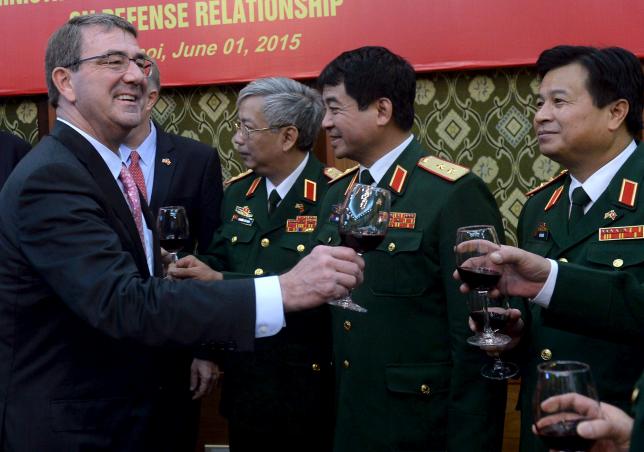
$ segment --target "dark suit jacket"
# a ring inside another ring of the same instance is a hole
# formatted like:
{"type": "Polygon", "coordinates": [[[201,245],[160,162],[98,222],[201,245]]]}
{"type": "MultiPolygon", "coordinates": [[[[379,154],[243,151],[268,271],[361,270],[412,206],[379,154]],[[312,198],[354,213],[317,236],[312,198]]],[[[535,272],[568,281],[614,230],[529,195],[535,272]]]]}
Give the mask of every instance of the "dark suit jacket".
{"type": "Polygon", "coordinates": [[[0,188],[1,190],[10,173],[17,164],[31,148],[30,144],[18,137],[10,133],[0,131],[0,188]]]}
{"type": "MultiPolygon", "coordinates": [[[[409,451],[496,452],[501,448],[505,402],[505,383],[485,379],[480,374],[480,368],[489,358],[480,350],[465,342],[469,336],[467,303],[451,275],[455,267],[453,246],[457,227],[476,224],[493,224],[502,235],[502,222],[493,197],[480,179],[469,172],[456,180],[449,180],[454,166],[447,162],[435,161],[431,168],[442,167],[447,171],[432,174],[417,165],[428,154],[417,141],[412,141],[379,182],[379,186],[392,190],[391,209],[399,219],[403,213],[414,216],[416,222],[408,227],[389,227],[383,242],[375,251],[365,253],[365,281],[353,291],[352,299],[369,311],[362,314],[332,306],[333,343],[336,378],[337,415],[334,452],[405,450],[409,451]],[[396,190],[391,186],[402,180],[403,184],[396,190]]],[[[341,244],[337,224],[331,221],[331,205],[341,202],[354,173],[332,183],[322,204],[321,221],[314,238],[321,244],[341,244]]]]}
{"type": "MultiPolygon", "coordinates": [[[[616,304],[611,300],[623,297],[626,292],[622,284],[628,280],[626,273],[641,283],[644,282],[644,240],[599,240],[599,228],[610,227],[635,226],[644,224],[644,208],[641,193],[636,194],[633,206],[619,201],[623,180],[629,180],[644,186],[644,146],[640,145],[635,152],[619,170],[607,188],[569,234],[568,229],[569,200],[567,195],[570,179],[564,177],[533,195],[526,204],[521,215],[518,231],[521,248],[546,257],[558,259],[565,285],[558,283],[553,296],[552,309],[544,309],[536,305],[527,306],[525,318],[528,332],[522,341],[525,348],[520,399],[522,414],[521,451],[540,451],[545,449],[529,430],[532,423],[532,398],[536,387],[537,365],[547,359],[581,361],[589,364],[595,378],[600,399],[626,410],[630,408],[632,388],[644,369],[644,348],[641,339],[625,340],[623,335],[591,337],[584,330],[582,317],[572,322],[564,317],[559,317],[560,306],[567,298],[574,299],[584,296],[586,302],[581,311],[590,321],[616,304]],[[598,286],[597,274],[590,272],[580,272],[565,268],[569,263],[614,274],[611,278],[601,277],[606,285],[598,286]],[[560,188],[564,191],[552,207],[546,209],[556,190],[560,188]]],[[[612,314],[625,316],[623,306],[612,314]]],[[[625,326],[632,331],[634,327],[631,320],[625,326]]]]}
{"type": "Polygon", "coordinates": [[[83,450],[102,451],[146,451],[155,432],[148,431],[163,356],[157,346],[234,345],[240,350],[252,349],[254,341],[254,290],[252,280],[223,281],[218,284],[190,281],[180,282],[150,278],[141,244],[125,198],[100,156],[82,136],[63,123],[57,123],[52,133],[31,151],[10,177],[0,195],[0,321],[0,449],[21,452],[40,450],[70,452],[83,450]]]}
{"type": "Polygon", "coordinates": [[[198,252],[205,252],[220,221],[219,214],[223,194],[222,185],[221,167],[217,151],[206,144],[184,137],[164,132],[159,126],[155,124],[157,133],[156,153],[152,196],[149,203],[153,214],[157,216],[159,207],[171,205],[181,205],[186,208],[190,229],[189,245],[183,250],[188,253],[193,253],[197,244],[198,252]]]}

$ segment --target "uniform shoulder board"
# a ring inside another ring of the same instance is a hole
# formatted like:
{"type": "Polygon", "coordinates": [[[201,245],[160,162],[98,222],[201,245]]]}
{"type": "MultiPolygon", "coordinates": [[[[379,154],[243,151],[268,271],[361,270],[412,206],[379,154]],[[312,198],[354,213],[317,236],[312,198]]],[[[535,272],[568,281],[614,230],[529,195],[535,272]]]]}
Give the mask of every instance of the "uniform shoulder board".
{"type": "Polygon", "coordinates": [[[224,185],[227,186],[233,183],[243,179],[252,174],[253,170],[248,169],[250,170],[248,170],[230,178],[224,182],[224,185]]]}
{"type": "Polygon", "coordinates": [[[470,172],[469,168],[444,160],[434,156],[427,156],[420,159],[417,164],[421,168],[428,172],[448,181],[453,182],[464,176],[470,172]]]}
{"type": "Polygon", "coordinates": [[[329,181],[328,184],[332,184],[346,177],[347,176],[352,174],[359,170],[359,165],[350,168],[340,173],[340,174],[329,181]]]}
{"type": "Polygon", "coordinates": [[[344,173],[340,170],[334,167],[325,167],[324,170],[324,175],[330,180],[332,180],[338,177],[344,173]]]}
{"type": "Polygon", "coordinates": [[[541,183],[541,184],[524,194],[527,196],[531,196],[537,193],[543,189],[555,183],[566,176],[568,172],[568,170],[564,170],[560,172],[560,174],[552,178],[548,181],[541,183]]]}

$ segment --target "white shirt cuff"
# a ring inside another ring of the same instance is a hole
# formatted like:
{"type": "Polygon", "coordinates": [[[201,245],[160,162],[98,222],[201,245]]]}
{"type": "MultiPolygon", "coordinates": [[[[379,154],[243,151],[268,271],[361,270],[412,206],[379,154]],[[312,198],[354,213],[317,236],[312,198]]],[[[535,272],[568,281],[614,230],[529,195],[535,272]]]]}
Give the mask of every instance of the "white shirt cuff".
{"type": "Polygon", "coordinates": [[[547,279],[542,288],[535,298],[530,301],[544,308],[548,308],[550,302],[553,294],[556,283],[558,272],[558,263],[551,259],[547,259],[550,263],[550,272],[547,279]]]}
{"type": "Polygon", "coordinates": [[[256,310],[255,337],[258,338],[272,336],[278,333],[285,324],[282,295],[278,276],[270,276],[272,277],[255,278],[256,310]]]}

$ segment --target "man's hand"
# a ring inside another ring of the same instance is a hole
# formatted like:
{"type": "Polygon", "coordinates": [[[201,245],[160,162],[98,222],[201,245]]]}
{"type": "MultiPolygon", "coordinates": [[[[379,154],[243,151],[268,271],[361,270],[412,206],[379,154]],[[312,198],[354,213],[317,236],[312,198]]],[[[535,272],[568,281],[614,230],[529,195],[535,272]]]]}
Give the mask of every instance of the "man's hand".
{"type": "Polygon", "coordinates": [[[220,372],[218,365],[210,361],[197,359],[194,359],[191,366],[190,385],[190,389],[193,393],[192,401],[198,399],[211,392],[219,377],[220,372]]]}
{"type": "Polygon", "coordinates": [[[353,288],[362,283],[363,279],[364,261],[356,252],[349,248],[339,247],[317,246],[291,270],[279,277],[285,311],[295,311],[315,307],[329,301],[343,297],[353,288]]]}
{"type": "MultiPolygon", "coordinates": [[[[598,404],[595,400],[576,393],[570,393],[562,395],[551,397],[541,403],[542,410],[547,413],[577,413],[582,417],[589,420],[581,422],[577,425],[577,433],[584,438],[596,440],[589,452],[628,452],[630,445],[630,439],[633,427],[633,419],[617,407],[604,403],[598,404]]],[[[537,429],[550,424],[558,414],[541,418],[532,429],[535,434],[537,429]]]]}
{"type": "Polygon", "coordinates": [[[223,278],[222,274],[212,269],[206,264],[201,261],[194,256],[190,255],[178,260],[173,267],[168,270],[168,275],[175,279],[196,279],[202,281],[211,281],[222,280],[223,278]]]}
{"type": "MultiPolygon", "coordinates": [[[[542,257],[515,247],[503,245],[497,245],[491,242],[481,240],[462,242],[458,247],[465,246],[471,246],[475,241],[479,249],[483,250],[488,254],[476,258],[475,266],[482,266],[500,272],[502,276],[495,290],[490,291],[489,296],[496,297],[504,295],[534,298],[541,290],[550,272],[550,262],[542,257]]],[[[466,293],[471,289],[463,283],[460,287],[461,292],[466,293]]],[[[460,280],[458,272],[454,271],[454,278],[460,280]]]]}
{"type": "MultiPolygon", "coordinates": [[[[504,351],[512,350],[520,341],[524,327],[524,323],[521,315],[521,311],[517,309],[511,308],[507,310],[508,318],[504,327],[500,332],[500,333],[508,335],[511,339],[509,343],[501,347],[488,347],[482,346],[481,349],[485,351],[491,356],[495,356],[504,351]]],[[[470,316],[468,319],[470,329],[474,332],[479,332],[475,323],[470,316]]]]}

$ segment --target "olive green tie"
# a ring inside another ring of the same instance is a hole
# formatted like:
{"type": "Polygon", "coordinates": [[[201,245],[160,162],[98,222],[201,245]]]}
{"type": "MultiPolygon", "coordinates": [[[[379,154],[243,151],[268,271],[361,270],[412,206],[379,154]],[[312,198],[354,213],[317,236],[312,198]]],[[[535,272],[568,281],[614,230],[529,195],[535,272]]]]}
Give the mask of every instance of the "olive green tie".
{"type": "Polygon", "coordinates": [[[273,214],[275,211],[278,205],[281,200],[281,198],[277,191],[278,190],[273,189],[270,194],[268,200],[268,212],[269,216],[273,214]]]}
{"type": "Polygon", "coordinates": [[[370,185],[372,185],[375,181],[371,174],[370,174],[369,170],[365,169],[360,173],[360,177],[359,179],[361,184],[370,185]]]}
{"type": "Polygon", "coordinates": [[[588,195],[581,186],[579,186],[573,190],[572,197],[572,201],[569,220],[569,229],[572,229],[577,222],[584,216],[584,208],[591,200],[588,195]]]}

